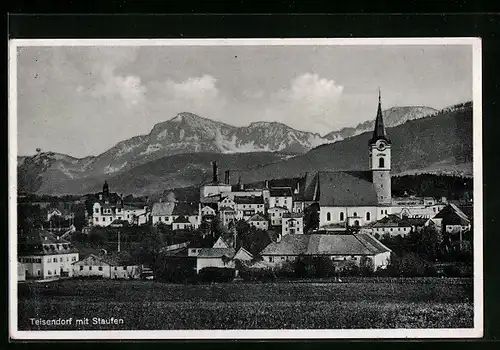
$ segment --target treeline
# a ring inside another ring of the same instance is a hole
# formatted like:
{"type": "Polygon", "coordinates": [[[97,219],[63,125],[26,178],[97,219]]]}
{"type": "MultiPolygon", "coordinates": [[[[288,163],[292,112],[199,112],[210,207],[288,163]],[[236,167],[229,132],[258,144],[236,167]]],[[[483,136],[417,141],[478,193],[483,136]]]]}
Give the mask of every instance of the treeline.
{"type": "Polygon", "coordinates": [[[471,178],[447,175],[421,174],[415,175],[393,176],[391,180],[392,190],[392,196],[402,197],[412,195],[419,197],[431,197],[436,198],[445,197],[450,200],[468,200],[473,198],[473,179],[471,178]]]}

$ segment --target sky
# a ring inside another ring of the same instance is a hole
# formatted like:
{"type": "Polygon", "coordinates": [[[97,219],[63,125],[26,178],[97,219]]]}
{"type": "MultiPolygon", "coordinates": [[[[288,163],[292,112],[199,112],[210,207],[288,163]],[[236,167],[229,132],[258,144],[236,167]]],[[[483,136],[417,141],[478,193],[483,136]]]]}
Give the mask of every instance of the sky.
{"type": "Polygon", "coordinates": [[[137,135],[148,134],[155,124],[174,118],[179,112],[189,112],[237,126],[244,126],[256,121],[279,121],[296,129],[323,134],[375,118],[379,86],[382,93],[382,107],[423,105],[439,109],[453,104],[472,100],[472,47],[467,45],[391,46],[287,46],[261,46],[95,46],[19,47],[17,53],[18,155],[34,154],[36,148],[81,157],[100,154],[121,141],[137,135]]]}

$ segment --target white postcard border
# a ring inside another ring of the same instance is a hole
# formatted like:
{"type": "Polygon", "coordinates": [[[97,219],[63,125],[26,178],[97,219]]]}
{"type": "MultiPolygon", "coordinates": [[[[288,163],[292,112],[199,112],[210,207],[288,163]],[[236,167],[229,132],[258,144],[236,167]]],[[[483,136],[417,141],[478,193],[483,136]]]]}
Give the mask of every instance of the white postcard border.
{"type": "Polygon", "coordinates": [[[373,339],[377,338],[390,339],[415,338],[477,338],[483,336],[483,223],[482,211],[483,207],[482,140],[482,70],[481,39],[472,37],[440,38],[301,38],[279,39],[12,39],[9,43],[9,117],[8,122],[9,138],[8,153],[9,165],[8,169],[9,211],[9,333],[12,339],[21,340],[43,340],[133,339],[299,339],[373,339]],[[17,308],[17,145],[17,48],[24,46],[101,46],[236,46],[269,45],[275,46],[292,45],[412,45],[470,45],[473,51],[473,146],[474,224],[474,327],[465,329],[390,329],[308,330],[142,330],[116,330],[96,331],[92,330],[70,331],[18,331],[17,308]]]}

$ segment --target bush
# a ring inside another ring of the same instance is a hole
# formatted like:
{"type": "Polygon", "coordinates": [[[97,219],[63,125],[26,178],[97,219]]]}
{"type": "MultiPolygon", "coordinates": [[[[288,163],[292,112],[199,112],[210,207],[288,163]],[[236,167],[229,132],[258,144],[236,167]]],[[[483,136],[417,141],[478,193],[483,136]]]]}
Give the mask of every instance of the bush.
{"type": "Polygon", "coordinates": [[[231,268],[206,267],[200,270],[197,277],[198,280],[204,282],[230,282],[234,279],[235,275],[235,269],[231,268]]]}

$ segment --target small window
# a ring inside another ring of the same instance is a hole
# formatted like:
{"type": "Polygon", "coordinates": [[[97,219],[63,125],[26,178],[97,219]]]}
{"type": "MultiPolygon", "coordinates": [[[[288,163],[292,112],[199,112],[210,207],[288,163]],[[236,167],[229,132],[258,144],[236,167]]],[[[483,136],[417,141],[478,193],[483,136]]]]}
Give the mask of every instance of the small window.
{"type": "Polygon", "coordinates": [[[327,218],[326,219],[327,221],[331,221],[331,214],[329,211],[327,214],[327,218]]]}
{"type": "Polygon", "coordinates": [[[83,269],[83,266],[80,266],[80,271],[84,270],[83,269]]]}
{"type": "Polygon", "coordinates": [[[357,214],[357,212],[354,212],[353,216],[355,217],[359,216],[357,214]]]}
{"type": "Polygon", "coordinates": [[[114,270],[117,271],[117,267],[114,267],[114,270]]]}
{"type": "Polygon", "coordinates": [[[367,212],[366,215],[366,220],[369,221],[371,220],[371,217],[370,212],[367,212]]]}
{"type": "Polygon", "coordinates": [[[344,213],[342,212],[340,212],[340,221],[344,221],[344,213]]]}
{"type": "Polygon", "coordinates": [[[92,271],[92,266],[89,266],[89,271],[92,271]]]}
{"type": "Polygon", "coordinates": [[[385,159],[382,157],[380,157],[379,160],[379,168],[384,168],[385,166],[385,159]]]}
{"type": "Polygon", "coordinates": [[[385,214],[384,213],[382,209],[381,211],[381,215],[385,214]]]}
{"type": "Polygon", "coordinates": [[[49,270],[47,271],[49,276],[50,275],[53,273],[49,270]]]}
{"type": "Polygon", "coordinates": [[[95,210],[95,213],[99,213],[99,209],[97,207],[95,210]]]}
{"type": "Polygon", "coordinates": [[[99,266],[98,269],[99,271],[103,271],[103,267],[101,266],[99,266]]]}

